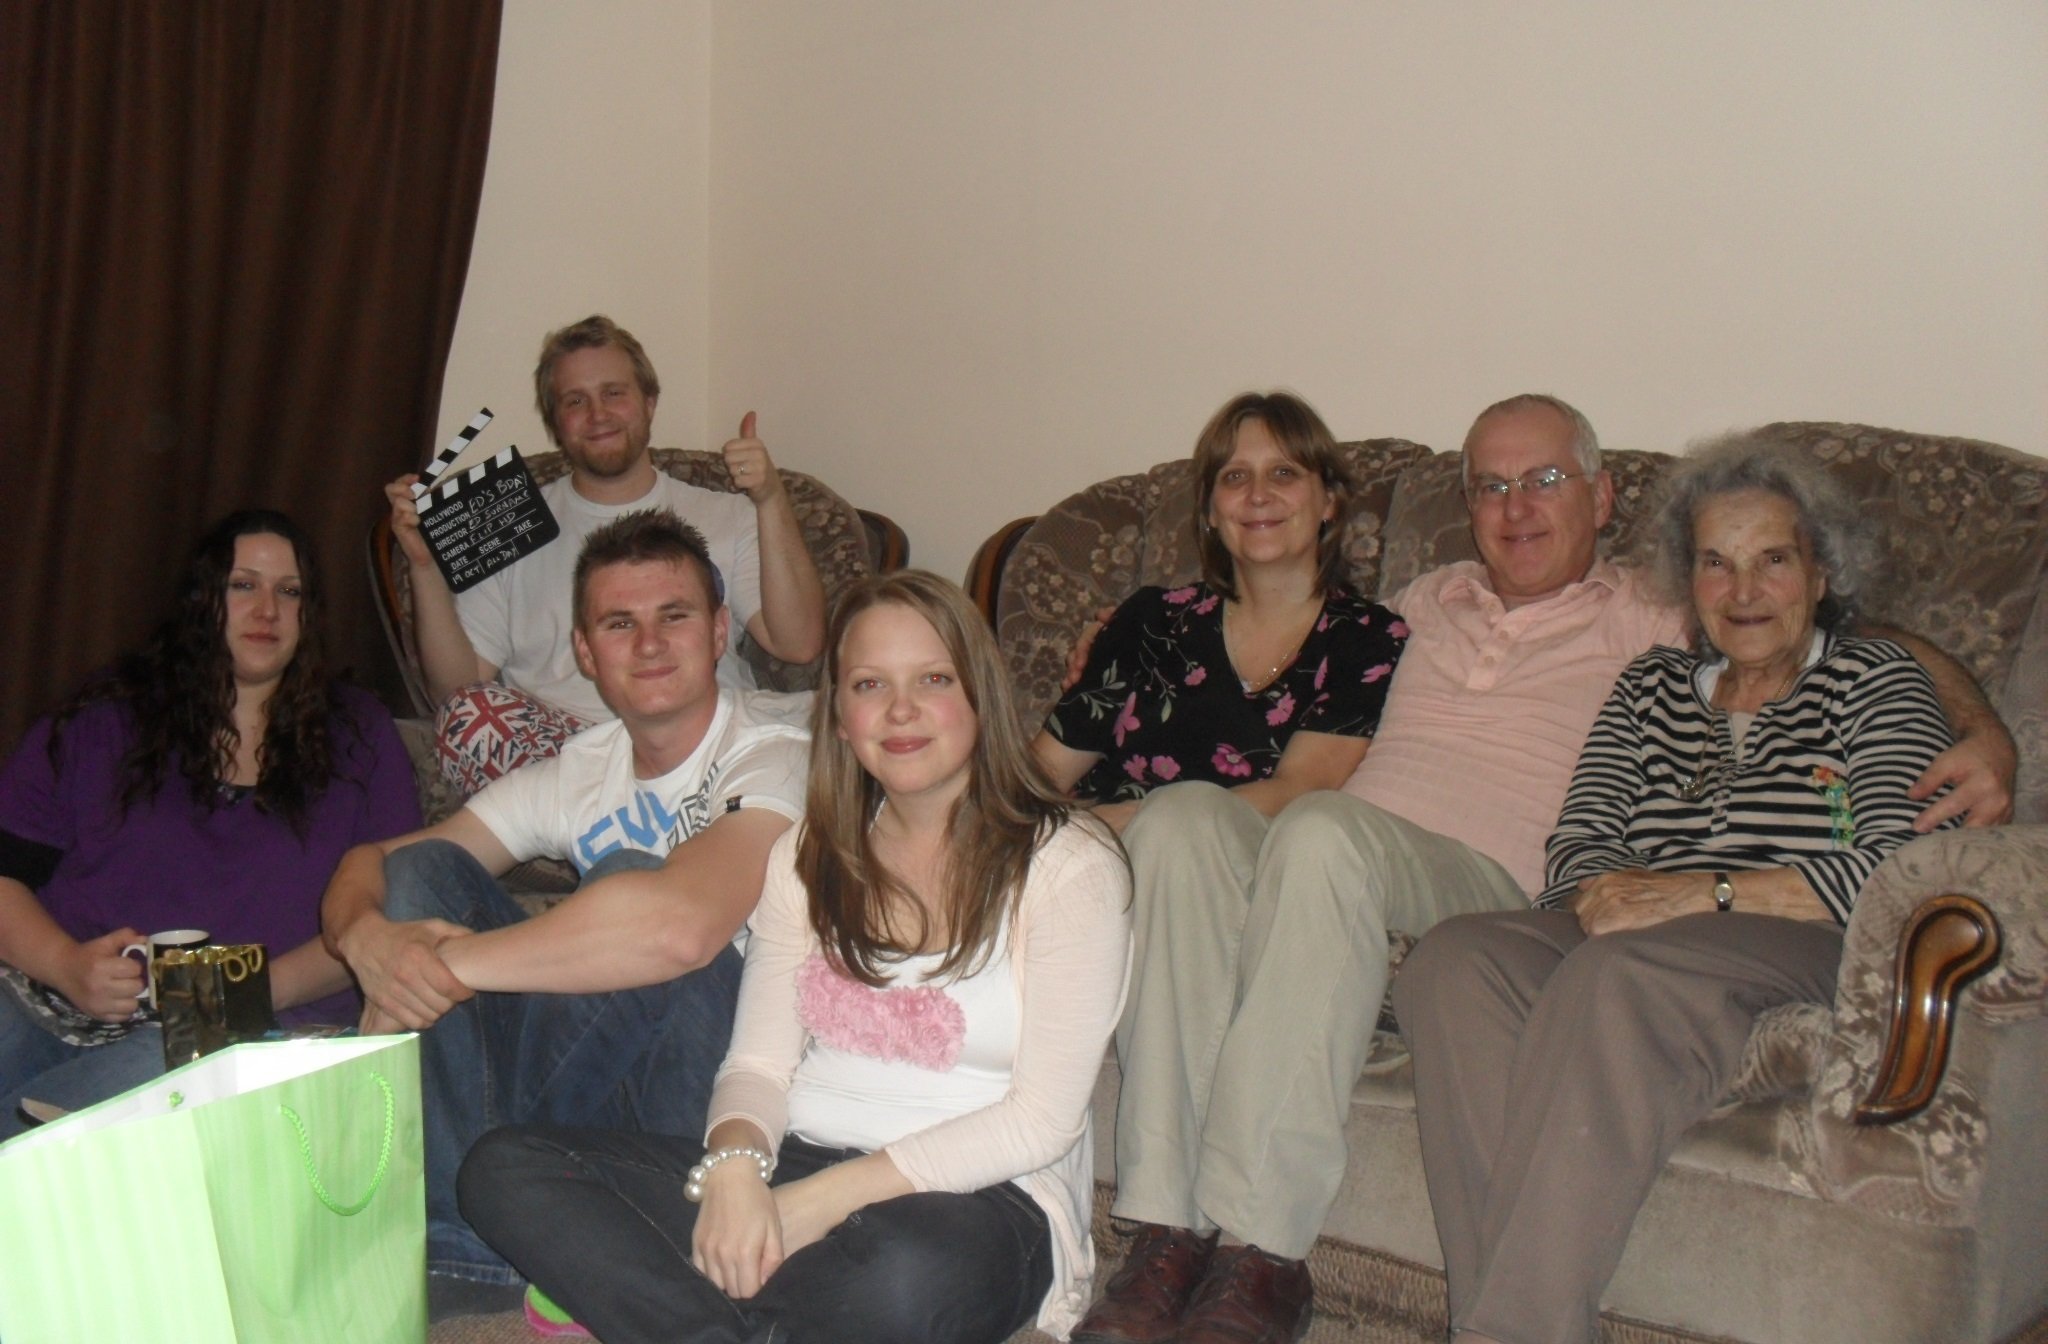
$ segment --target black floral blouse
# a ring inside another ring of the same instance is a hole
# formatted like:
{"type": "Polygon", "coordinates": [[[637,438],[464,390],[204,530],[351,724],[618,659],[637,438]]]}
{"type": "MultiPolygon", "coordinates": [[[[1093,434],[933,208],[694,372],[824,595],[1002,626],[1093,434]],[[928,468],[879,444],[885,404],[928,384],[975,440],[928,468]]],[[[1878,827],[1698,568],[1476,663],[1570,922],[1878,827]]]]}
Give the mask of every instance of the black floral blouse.
{"type": "Polygon", "coordinates": [[[1271,776],[1291,736],[1299,731],[1368,738],[1376,731],[1390,680],[1409,631],[1393,611],[1340,589],[1333,590],[1291,665],[1261,692],[1245,692],[1228,658],[1223,635],[1223,598],[1203,583],[1172,589],[1149,587],[1132,594],[1098,635],[1082,677],[1051,711],[1046,726],[1056,739],[1073,749],[1103,756],[1075,787],[1075,796],[1096,801],[1134,800],[1167,783],[1193,778],[1228,786],[1271,776]]]}

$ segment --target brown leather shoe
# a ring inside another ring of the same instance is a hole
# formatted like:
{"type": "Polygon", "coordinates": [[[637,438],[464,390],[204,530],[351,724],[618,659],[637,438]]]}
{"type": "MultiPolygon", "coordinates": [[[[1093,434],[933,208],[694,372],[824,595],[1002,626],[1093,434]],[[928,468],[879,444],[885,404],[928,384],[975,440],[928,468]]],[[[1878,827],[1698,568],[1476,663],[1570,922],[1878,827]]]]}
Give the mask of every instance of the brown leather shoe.
{"type": "Polygon", "coordinates": [[[1141,1223],[1124,1263],[1106,1285],[1105,1292],[1071,1333],[1072,1344],[1154,1344],[1173,1339],[1192,1294],[1203,1280],[1216,1247],[1217,1232],[1201,1236],[1188,1229],[1141,1223]]]}
{"type": "Polygon", "coordinates": [[[1247,1245],[1222,1248],[1215,1253],[1207,1274],[1186,1309],[1177,1338],[1178,1344],[1294,1344],[1304,1336],[1312,1318],[1313,1286],[1305,1261],[1283,1259],[1247,1245]]]}

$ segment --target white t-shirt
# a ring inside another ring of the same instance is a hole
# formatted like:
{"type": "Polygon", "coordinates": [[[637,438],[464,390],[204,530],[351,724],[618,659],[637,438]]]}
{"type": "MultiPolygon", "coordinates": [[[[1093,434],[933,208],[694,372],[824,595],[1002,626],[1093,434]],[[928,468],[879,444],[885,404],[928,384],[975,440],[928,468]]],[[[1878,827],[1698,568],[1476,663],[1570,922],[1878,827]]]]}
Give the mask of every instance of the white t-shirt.
{"type": "Polygon", "coordinates": [[[809,751],[810,692],[791,694],[721,689],[717,711],[698,748],[680,765],[654,780],[635,777],[630,738],[618,720],[588,729],[570,738],[557,757],[530,763],[490,783],[466,805],[518,862],[542,856],[569,860],[580,874],[614,851],[632,848],[661,858],[729,811],[761,806],[796,822],[802,816],[809,751]]]}
{"type": "Polygon", "coordinates": [[[592,723],[610,722],[614,717],[576,665],[571,641],[574,568],[588,534],[627,512],[658,506],[666,507],[701,532],[722,579],[732,621],[731,642],[717,669],[722,686],[752,687],[753,673],[736,648],[741,630],[760,609],[759,544],[755,509],[747,496],[706,490],[658,472],[654,489],[637,501],[614,505],[593,503],[577,493],[566,474],[540,491],[561,528],[558,538],[457,596],[458,617],[478,656],[499,668],[504,684],[592,723]]]}

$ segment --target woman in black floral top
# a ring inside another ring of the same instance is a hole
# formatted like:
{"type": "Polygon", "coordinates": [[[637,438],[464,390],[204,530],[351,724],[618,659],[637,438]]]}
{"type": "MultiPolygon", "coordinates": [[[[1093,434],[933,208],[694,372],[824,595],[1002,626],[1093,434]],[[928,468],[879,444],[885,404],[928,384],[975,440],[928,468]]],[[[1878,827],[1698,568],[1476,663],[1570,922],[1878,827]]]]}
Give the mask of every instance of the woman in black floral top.
{"type": "Polygon", "coordinates": [[[1288,393],[1240,395],[1214,416],[1195,446],[1197,520],[1203,580],[1180,588],[1142,588],[1122,605],[1097,637],[1084,673],[1052,711],[1034,749],[1058,783],[1100,803],[1103,817],[1119,827],[1153,788],[1196,779],[1229,787],[1269,818],[1305,791],[1339,788],[1364,755],[1408,631],[1395,613],[1345,590],[1337,580],[1343,527],[1352,497],[1330,433],[1311,407],[1288,393]]]}

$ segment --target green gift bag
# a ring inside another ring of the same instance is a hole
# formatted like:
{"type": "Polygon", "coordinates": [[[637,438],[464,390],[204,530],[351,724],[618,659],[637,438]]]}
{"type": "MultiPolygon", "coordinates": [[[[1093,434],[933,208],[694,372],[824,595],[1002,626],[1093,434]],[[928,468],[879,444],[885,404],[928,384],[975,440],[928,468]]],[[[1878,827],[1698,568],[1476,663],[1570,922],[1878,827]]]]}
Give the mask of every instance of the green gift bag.
{"type": "Polygon", "coordinates": [[[0,1145],[0,1339],[8,1344],[78,1344],[114,1340],[171,1344],[419,1344],[425,1337],[425,1227],[417,1038],[408,1035],[245,1044],[230,1047],[102,1104],[69,1115],[0,1145]]]}

